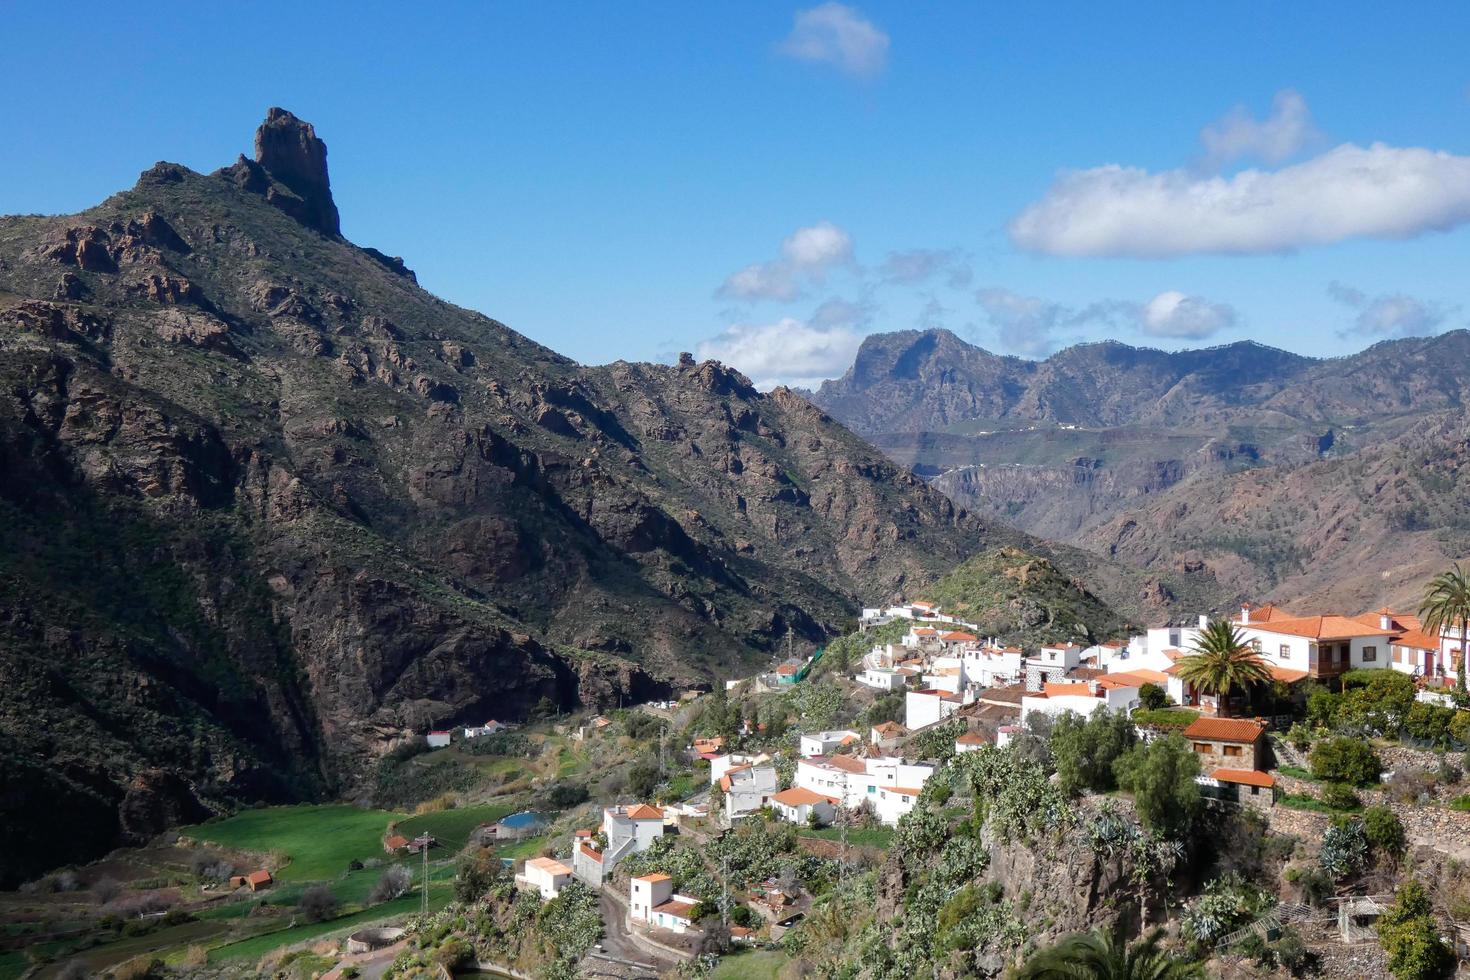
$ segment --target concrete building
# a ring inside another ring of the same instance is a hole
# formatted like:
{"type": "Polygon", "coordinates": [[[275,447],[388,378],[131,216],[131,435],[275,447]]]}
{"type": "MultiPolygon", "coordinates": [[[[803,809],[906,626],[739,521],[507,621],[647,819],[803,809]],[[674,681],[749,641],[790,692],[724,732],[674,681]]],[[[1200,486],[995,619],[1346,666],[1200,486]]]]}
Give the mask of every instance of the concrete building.
{"type": "Polygon", "coordinates": [[[573,868],[552,858],[536,857],[527,860],[522,871],[514,876],[514,881],[517,887],[538,891],[544,900],[549,900],[558,896],[562,888],[573,878],[573,868]]]}
{"type": "Polygon", "coordinates": [[[771,799],[771,806],[774,812],[779,818],[791,823],[808,824],[813,814],[820,823],[825,825],[831,823],[835,816],[838,799],[822,795],[804,787],[794,787],[777,793],[771,799]]]}

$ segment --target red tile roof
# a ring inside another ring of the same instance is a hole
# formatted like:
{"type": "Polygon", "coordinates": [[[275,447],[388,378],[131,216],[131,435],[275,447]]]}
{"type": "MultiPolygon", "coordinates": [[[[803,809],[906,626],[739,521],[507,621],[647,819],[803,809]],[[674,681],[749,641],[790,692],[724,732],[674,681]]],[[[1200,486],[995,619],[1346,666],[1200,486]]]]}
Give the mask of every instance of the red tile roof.
{"type": "Polygon", "coordinates": [[[942,634],[940,639],[944,641],[963,642],[976,642],[978,638],[973,634],[962,631],[953,631],[942,634]]]}
{"type": "Polygon", "coordinates": [[[1094,696],[1091,687],[1085,683],[1044,683],[1042,694],[1047,697],[1071,696],[1090,697],[1094,696]]]}
{"type": "Polygon", "coordinates": [[[975,745],[988,744],[990,740],[979,733],[973,731],[969,731],[959,736],[955,741],[960,744],[975,745]]]}
{"type": "Polygon", "coordinates": [[[647,804],[638,804],[628,808],[626,812],[628,817],[634,820],[662,820],[664,816],[663,809],[647,804]]]}
{"type": "Polygon", "coordinates": [[[1321,640],[1337,640],[1385,635],[1396,631],[1382,629],[1376,622],[1370,626],[1353,619],[1338,615],[1320,615],[1293,619],[1273,619],[1268,622],[1258,623],[1253,620],[1249,625],[1264,632],[1296,636],[1321,640]]]}
{"type": "Polygon", "coordinates": [[[1308,676],[1308,671],[1283,667],[1276,665],[1267,665],[1273,680],[1289,684],[1298,682],[1308,676]]]}
{"type": "Polygon", "coordinates": [[[772,798],[774,802],[789,806],[811,805],[821,803],[834,803],[838,802],[835,798],[814,792],[804,787],[794,787],[775,794],[772,798]]]}
{"type": "Polygon", "coordinates": [[[1273,787],[1276,781],[1275,777],[1269,773],[1256,770],[1234,769],[1221,768],[1214,771],[1211,775],[1216,781],[1241,784],[1265,788],[1273,787]]]}
{"type": "Polygon", "coordinates": [[[672,900],[653,908],[653,913],[662,913],[688,921],[692,921],[689,916],[696,907],[694,903],[672,900]]]}
{"type": "Polygon", "coordinates": [[[406,838],[400,835],[393,835],[384,840],[384,848],[390,852],[407,847],[409,842],[406,838]]]}
{"type": "Polygon", "coordinates": [[[251,873],[247,876],[247,881],[253,886],[257,886],[271,883],[272,877],[269,871],[261,869],[251,873]]]}
{"type": "Polygon", "coordinates": [[[1099,678],[1099,683],[1108,686],[1140,686],[1145,683],[1161,685],[1167,681],[1167,676],[1164,672],[1143,668],[1129,671],[1111,673],[1099,678]]]}
{"type": "Polygon", "coordinates": [[[602,861],[602,853],[588,844],[580,844],[579,848],[582,854],[599,863],[602,861]]]}
{"type": "Polygon", "coordinates": [[[1246,743],[1252,743],[1267,729],[1264,723],[1249,719],[1229,719],[1201,717],[1184,729],[1182,734],[1185,738],[1246,743]]]}
{"type": "Polygon", "coordinates": [[[797,673],[799,669],[798,666],[790,664],[783,664],[777,667],[776,673],[779,675],[793,675],[797,673]]]}
{"type": "Polygon", "coordinates": [[[667,880],[671,880],[671,876],[661,873],[651,873],[646,875],[640,876],[634,879],[635,880],[653,883],[667,880]]]}

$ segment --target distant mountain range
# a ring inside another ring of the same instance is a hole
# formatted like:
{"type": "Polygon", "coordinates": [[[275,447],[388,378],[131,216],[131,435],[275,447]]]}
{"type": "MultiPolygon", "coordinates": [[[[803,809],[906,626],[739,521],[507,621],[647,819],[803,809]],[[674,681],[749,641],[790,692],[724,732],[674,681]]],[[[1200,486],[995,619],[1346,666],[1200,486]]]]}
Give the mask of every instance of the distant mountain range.
{"type": "Polygon", "coordinates": [[[1470,333],[1460,329],[1439,336],[1386,341],[1344,358],[1314,359],[1248,342],[1172,353],[1109,342],[1071,347],[1039,362],[992,354],[944,331],[878,334],[865,340],[850,371],[811,395],[814,402],[966,507],[1050,539],[1067,542],[1145,569],[1205,572],[1236,597],[1318,602],[1350,612],[1381,601],[1409,602],[1426,577],[1470,551],[1465,532],[1470,492],[1460,474],[1466,443],[1465,394],[1470,388],[1470,333]]]}

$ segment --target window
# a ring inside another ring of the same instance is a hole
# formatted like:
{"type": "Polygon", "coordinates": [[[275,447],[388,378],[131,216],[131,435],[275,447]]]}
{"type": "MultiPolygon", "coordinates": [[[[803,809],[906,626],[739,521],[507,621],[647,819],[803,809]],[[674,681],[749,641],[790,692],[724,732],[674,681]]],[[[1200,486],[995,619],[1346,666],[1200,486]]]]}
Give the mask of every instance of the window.
{"type": "Polygon", "coordinates": [[[1193,750],[1199,754],[1209,754],[1212,750],[1212,746],[1208,743],[1195,742],[1197,743],[1193,743],[1193,750]]]}
{"type": "Polygon", "coordinates": [[[1259,654],[1262,649],[1262,645],[1261,640],[1257,638],[1250,641],[1250,645],[1255,652],[1259,654]]]}
{"type": "Polygon", "coordinates": [[[1223,755],[1229,757],[1237,757],[1242,754],[1242,750],[1241,746],[1235,745],[1225,745],[1223,748],[1223,755]]]}
{"type": "Polygon", "coordinates": [[[1279,658],[1283,660],[1289,660],[1291,656],[1291,649],[1289,644],[1280,644],[1278,652],[1279,658]]]}
{"type": "Polygon", "coordinates": [[[876,792],[876,785],[869,785],[867,788],[867,793],[872,794],[876,792]]]}
{"type": "Polygon", "coordinates": [[[1362,649],[1362,662],[1374,662],[1377,658],[1376,646],[1364,646],[1362,649]]]}

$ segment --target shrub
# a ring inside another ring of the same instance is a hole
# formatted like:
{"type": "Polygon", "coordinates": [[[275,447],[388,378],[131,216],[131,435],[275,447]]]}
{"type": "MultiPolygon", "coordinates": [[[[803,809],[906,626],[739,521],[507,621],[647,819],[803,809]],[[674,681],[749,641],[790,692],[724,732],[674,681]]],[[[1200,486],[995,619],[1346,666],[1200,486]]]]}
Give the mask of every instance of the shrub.
{"type": "Polygon", "coordinates": [[[561,810],[576,806],[586,801],[589,797],[589,793],[585,785],[579,782],[563,780],[555,783],[546,791],[544,798],[548,809],[561,810]]]}
{"type": "Polygon", "coordinates": [[[1199,712],[1187,709],[1161,709],[1157,710],[1139,710],[1134,713],[1133,720],[1136,725],[1171,731],[1181,731],[1199,718],[1199,712]]]}
{"type": "Polygon", "coordinates": [[[1085,720],[1069,712],[1059,718],[1053,728],[1050,745],[1060,788],[1069,795],[1076,795],[1083,791],[1105,792],[1117,785],[1112,764],[1137,742],[1135,725],[1125,714],[1099,710],[1085,720]]]}
{"type": "Polygon", "coordinates": [[[1147,710],[1155,710],[1162,709],[1170,703],[1170,699],[1165,689],[1158,685],[1151,683],[1145,683],[1140,688],[1139,695],[1142,706],[1147,710]]]}
{"type": "Polygon", "coordinates": [[[1320,866],[1308,865],[1302,867],[1288,869],[1285,876],[1286,880],[1297,888],[1303,903],[1316,907],[1323,906],[1329,898],[1335,894],[1335,884],[1333,878],[1320,866]]]}
{"type": "Polygon", "coordinates": [[[1437,775],[1440,782],[1446,785],[1455,785],[1459,783],[1464,775],[1462,767],[1453,759],[1448,756],[1441,755],[1438,762],[1437,775]]]}
{"type": "Polygon", "coordinates": [[[1408,711],[1404,726],[1405,732],[1413,738],[1436,745],[1442,745],[1448,742],[1450,737],[1449,732],[1451,723],[1454,719],[1455,710],[1428,703],[1416,701],[1408,711]]]}
{"type": "Polygon", "coordinates": [[[334,917],[340,904],[336,896],[328,886],[321,884],[310,886],[303,891],[297,903],[297,910],[311,922],[321,921],[334,917]]]}
{"type": "Polygon", "coordinates": [[[1132,793],[1140,820],[1145,828],[1172,837],[1181,837],[1189,828],[1202,805],[1196,778],[1200,765],[1186,742],[1176,734],[1147,743],[1136,745],[1114,763],[1118,785],[1132,793]]]}
{"type": "Polygon", "coordinates": [[[1344,737],[1336,737],[1319,742],[1311,751],[1309,759],[1313,774],[1319,778],[1333,782],[1341,782],[1356,786],[1368,786],[1377,782],[1382,771],[1382,763],[1370,745],[1359,739],[1344,737]]]}
{"type": "Polygon", "coordinates": [[[1470,812],[1470,792],[1457,797],[1449,803],[1449,807],[1453,810],[1461,812],[1470,812]]]}
{"type": "Polygon", "coordinates": [[[1324,835],[1320,856],[1321,868],[1334,878],[1342,878],[1362,870],[1366,863],[1368,844],[1361,822],[1352,822],[1330,826],[1324,835]]]}
{"type": "Polygon", "coordinates": [[[1375,806],[1368,809],[1363,816],[1364,833],[1369,843],[1374,849],[1396,857],[1402,854],[1406,846],[1406,835],[1402,822],[1392,810],[1385,806],[1375,806]]]}
{"type": "Polygon", "coordinates": [[[122,885],[110,877],[104,877],[94,883],[91,890],[98,903],[105,905],[116,899],[122,890],[122,885]]]}
{"type": "Polygon", "coordinates": [[[369,894],[369,902],[375,904],[390,900],[406,893],[411,888],[413,877],[411,870],[403,865],[396,865],[385,870],[374,885],[369,894]]]}
{"type": "Polygon", "coordinates": [[[1431,980],[1447,973],[1452,955],[1439,938],[1432,916],[1432,907],[1423,886],[1411,878],[1399,889],[1393,905],[1380,916],[1377,926],[1381,944],[1388,955],[1388,968],[1398,980],[1431,980]]]}
{"type": "Polygon", "coordinates": [[[1313,740],[1313,730],[1307,725],[1301,722],[1295,722],[1285,734],[1285,740],[1300,752],[1306,752],[1310,747],[1313,740]]]}
{"type": "Polygon", "coordinates": [[[459,902],[469,904],[478,901],[498,882],[505,878],[504,865],[489,848],[481,848],[460,858],[454,882],[455,897],[459,902]]]}
{"type": "Polygon", "coordinates": [[[1320,793],[1320,798],[1322,802],[1333,809],[1340,810],[1355,810],[1361,806],[1361,801],[1351,786],[1340,782],[1332,782],[1324,785],[1320,793]]]}

